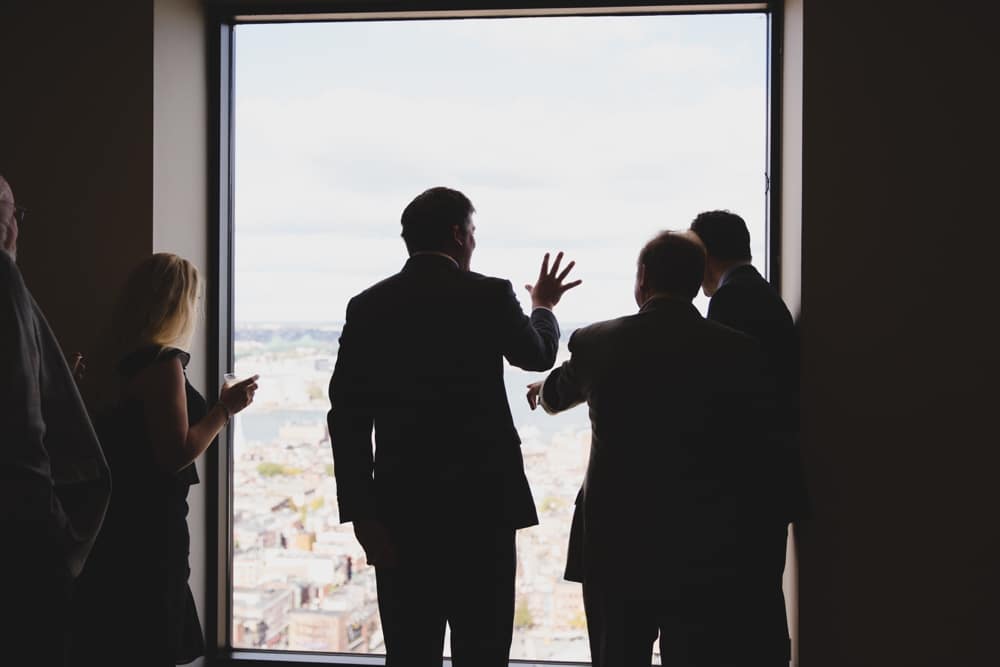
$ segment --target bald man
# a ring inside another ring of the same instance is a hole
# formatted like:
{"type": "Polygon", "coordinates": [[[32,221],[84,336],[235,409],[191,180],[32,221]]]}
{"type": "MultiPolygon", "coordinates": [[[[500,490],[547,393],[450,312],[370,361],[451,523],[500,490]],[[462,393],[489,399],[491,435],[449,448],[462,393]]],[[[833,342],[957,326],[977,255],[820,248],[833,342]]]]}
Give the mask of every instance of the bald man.
{"type": "Polygon", "coordinates": [[[81,570],[103,520],[110,493],[110,477],[105,459],[62,351],[39,308],[25,286],[15,262],[19,228],[25,217],[25,210],[17,205],[8,182],[0,175],[0,389],[0,535],[4,536],[0,556],[5,608],[15,612],[5,617],[4,664],[51,666],[67,664],[69,607],[73,582],[81,570]]]}

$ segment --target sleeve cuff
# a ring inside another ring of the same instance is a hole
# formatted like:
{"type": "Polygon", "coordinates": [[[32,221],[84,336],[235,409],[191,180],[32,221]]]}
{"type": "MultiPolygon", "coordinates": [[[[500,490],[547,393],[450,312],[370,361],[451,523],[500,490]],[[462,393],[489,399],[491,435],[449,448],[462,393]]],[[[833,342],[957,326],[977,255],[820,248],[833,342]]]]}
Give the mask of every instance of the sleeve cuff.
{"type": "Polygon", "coordinates": [[[545,389],[551,375],[551,373],[545,380],[543,384],[539,393],[539,403],[545,412],[550,415],[554,415],[557,414],[557,411],[552,409],[548,404],[545,399],[545,389]]]}

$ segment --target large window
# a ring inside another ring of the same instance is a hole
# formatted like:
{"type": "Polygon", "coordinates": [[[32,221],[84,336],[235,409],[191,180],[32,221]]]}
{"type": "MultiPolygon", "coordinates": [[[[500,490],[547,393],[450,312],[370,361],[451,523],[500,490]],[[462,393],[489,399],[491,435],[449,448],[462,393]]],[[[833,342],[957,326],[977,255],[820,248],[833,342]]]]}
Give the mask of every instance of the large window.
{"type": "MultiPolygon", "coordinates": [[[[694,15],[582,16],[405,21],[393,20],[238,25],[234,35],[234,372],[262,375],[256,403],[236,418],[232,446],[230,641],[234,647],[363,654],[384,652],[373,575],[349,526],[339,524],[326,414],[327,392],[346,304],[350,296],[400,269],[407,256],[398,232],[402,207],[427,186],[446,185],[465,191],[478,209],[473,270],[510,279],[517,287],[533,280],[544,251],[565,250],[585,282],[556,308],[566,341],[577,326],[635,311],[632,293],[636,254],[657,230],[684,228],[702,210],[725,208],[738,212],[750,223],[755,264],[766,270],[767,20],[764,13],[694,15]]],[[[523,388],[543,376],[508,367],[505,379],[541,524],[518,532],[518,570],[513,659],[589,661],[580,586],[562,579],[569,523],[589,448],[589,425],[585,407],[554,418],[527,409],[523,388]]],[[[621,578],[628,580],[628,558],[623,553],[621,578]]]]}

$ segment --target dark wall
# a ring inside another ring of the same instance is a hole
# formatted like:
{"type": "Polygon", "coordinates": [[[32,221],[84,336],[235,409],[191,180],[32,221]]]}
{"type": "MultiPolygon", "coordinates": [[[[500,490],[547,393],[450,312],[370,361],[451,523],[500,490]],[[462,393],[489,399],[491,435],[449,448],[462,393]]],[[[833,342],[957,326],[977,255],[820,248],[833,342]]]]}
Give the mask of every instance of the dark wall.
{"type": "Polygon", "coordinates": [[[0,170],[11,183],[17,202],[31,210],[19,240],[19,267],[65,350],[93,351],[101,328],[108,320],[111,302],[128,269],[152,250],[153,80],[152,1],[108,3],[44,2],[29,0],[2,0],[0,8],[0,170]]]}
{"type": "Polygon", "coordinates": [[[1000,664],[996,632],[1000,625],[1000,520],[1000,434],[997,429],[1000,370],[997,285],[1000,217],[998,210],[998,65],[997,12],[987,3],[870,2],[806,0],[804,47],[803,218],[802,310],[805,456],[816,504],[816,518],[799,531],[801,664],[809,667],[854,665],[979,666],[1000,664]]]}

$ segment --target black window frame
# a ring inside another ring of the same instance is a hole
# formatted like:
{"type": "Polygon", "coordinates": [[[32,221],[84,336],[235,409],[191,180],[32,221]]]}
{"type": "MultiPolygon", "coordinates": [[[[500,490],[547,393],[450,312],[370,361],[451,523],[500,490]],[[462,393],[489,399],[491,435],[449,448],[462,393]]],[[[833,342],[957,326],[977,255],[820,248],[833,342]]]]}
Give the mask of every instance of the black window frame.
{"type": "MultiPolygon", "coordinates": [[[[522,2],[429,2],[397,0],[348,1],[322,0],[207,0],[210,97],[209,119],[210,205],[210,286],[206,322],[211,343],[208,358],[210,371],[218,378],[233,367],[234,302],[233,298],[234,90],[234,29],[239,24],[318,21],[417,20],[470,17],[493,18],[557,15],[647,15],[759,13],[767,17],[767,161],[761,184],[765,195],[766,273],[769,281],[780,290],[781,245],[779,232],[781,221],[781,68],[784,1],[780,0],[761,2],[675,0],[671,2],[630,1],[522,2]]],[[[384,666],[384,656],[286,651],[235,648],[231,644],[232,592],[232,431],[226,427],[217,446],[207,452],[206,552],[209,587],[206,592],[206,664],[248,667],[268,667],[324,664],[345,667],[384,666]]],[[[575,662],[510,660],[516,667],[540,667],[544,665],[587,665],[575,662]]]]}

